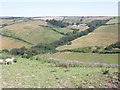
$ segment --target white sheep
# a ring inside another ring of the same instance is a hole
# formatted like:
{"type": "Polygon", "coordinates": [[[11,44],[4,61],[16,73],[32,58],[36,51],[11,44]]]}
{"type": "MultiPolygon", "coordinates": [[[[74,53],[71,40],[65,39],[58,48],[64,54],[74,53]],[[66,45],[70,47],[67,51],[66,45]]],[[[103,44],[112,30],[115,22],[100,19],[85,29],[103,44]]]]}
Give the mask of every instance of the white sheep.
{"type": "Polygon", "coordinates": [[[5,59],[5,64],[13,64],[13,62],[15,58],[9,58],[5,59]]]}
{"type": "Polygon", "coordinates": [[[0,64],[3,64],[3,59],[0,59],[0,64]]]}

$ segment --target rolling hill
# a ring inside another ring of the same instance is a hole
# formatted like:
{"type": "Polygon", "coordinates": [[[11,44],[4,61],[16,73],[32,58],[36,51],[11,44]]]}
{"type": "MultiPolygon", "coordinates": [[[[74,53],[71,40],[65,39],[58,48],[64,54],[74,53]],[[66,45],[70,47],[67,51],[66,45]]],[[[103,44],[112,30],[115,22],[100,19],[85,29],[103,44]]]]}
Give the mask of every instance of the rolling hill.
{"type": "Polygon", "coordinates": [[[29,21],[25,21],[20,23],[16,23],[12,25],[7,26],[1,29],[1,33],[2,32],[8,35],[8,34],[12,36],[14,36],[14,35],[19,38],[31,43],[34,45],[38,44],[39,43],[50,43],[54,41],[60,39],[58,38],[62,37],[62,35],[56,32],[55,32],[49,28],[39,26],[42,25],[46,25],[48,24],[44,21],[40,20],[27,20],[29,21]]]}
{"type": "Polygon", "coordinates": [[[21,41],[7,37],[2,36],[2,38],[0,35],[1,40],[0,38],[0,43],[1,47],[0,50],[4,49],[8,49],[9,50],[13,48],[13,47],[16,48],[20,48],[24,46],[27,48],[30,48],[31,46],[31,45],[21,41]]]}
{"type": "MultiPolygon", "coordinates": [[[[20,18],[8,19],[4,19],[1,21],[5,24],[9,24],[8,25],[0,29],[0,32],[4,33],[6,35],[12,36],[12,38],[6,37],[3,35],[4,36],[1,40],[3,43],[3,48],[10,49],[14,48],[14,46],[19,47],[25,46],[28,47],[36,45],[40,43],[44,43],[48,44],[55,41],[60,39],[65,34],[71,32],[73,32],[73,29],[70,28],[75,26],[71,26],[73,25],[64,28],[56,27],[47,23],[45,20],[49,18],[49,17],[45,17],[35,18],[35,17],[30,19],[26,18],[20,18]],[[11,45],[9,46],[6,45],[10,43],[11,41],[11,45]],[[52,27],[53,28],[45,27],[48,26],[52,27]],[[30,43],[34,45],[27,44],[30,43]],[[54,29],[56,30],[53,30],[54,29]]],[[[118,36],[117,32],[118,34],[117,26],[119,25],[112,23],[116,23],[117,22],[117,18],[112,18],[111,20],[106,23],[108,24],[113,24],[113,25],[110,25],[102,26],[98,28],[93,32],[87,35],[76,39],[72,41],[71,40],[72,44],[70,45],[65,45],[57,48],[57,50],[71,49],[76,48],[90,46],[104,46],[108,45],[117,41],[118,36]]],[[[59,19],[64,21],[66,22],[70,22],[75,23],[80,22],[80,19],[82,18],[82,23],[86,23],[90,21],[98,19],[102,20],[107,19],[112,17],[110,17],[74,17],[50,17],[51,20],[51,18],[54,19],[59,20],[59,19]]],[[[82,26],[82,24],[79,28],[80,31],[83,31],[89,28],[88,26],[82,26]]]]}
{"type": "MultiPolygon", "coordinates": [[[[87,35],[76,39],[71,42],[73,44],[69,45],[65,45],[57,48],[57,50],[71,49],[76,48],[84,47],[91,46],[107,46],[118,41],[118,24],[113,24],[111,25],[105,25],[98,28],[93,32],[87,35]]],[[[110,23],[114,22],[116,20],[113,19],[108,22],[107,23],[107,24],[110,23]]]]}

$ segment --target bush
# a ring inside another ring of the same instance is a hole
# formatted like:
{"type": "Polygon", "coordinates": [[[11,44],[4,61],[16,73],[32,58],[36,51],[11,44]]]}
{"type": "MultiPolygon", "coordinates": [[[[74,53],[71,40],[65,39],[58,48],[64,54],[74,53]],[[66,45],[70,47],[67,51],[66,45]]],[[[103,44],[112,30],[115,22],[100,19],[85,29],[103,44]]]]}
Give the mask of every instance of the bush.
{"type": "Polygon", "coordinates": [[[60,67],[68,68],[69,67],[77,67],[81,64],[75,61],[67,60],[63,60],[57,61],[58,60],[54,61],[55,66],[60,67]]]}
{"type": "Polygon", "coordinates": [[[102,74],[105,74],[103,75],[108,74],[109,74],[109,70],[105,69],[106,70],[102,70],[102,74]]]}
{"type": "Polygon", "coordinates": [[[2,52],[9,53],[9,50],[7,49],[3,49],[2,52]]]}

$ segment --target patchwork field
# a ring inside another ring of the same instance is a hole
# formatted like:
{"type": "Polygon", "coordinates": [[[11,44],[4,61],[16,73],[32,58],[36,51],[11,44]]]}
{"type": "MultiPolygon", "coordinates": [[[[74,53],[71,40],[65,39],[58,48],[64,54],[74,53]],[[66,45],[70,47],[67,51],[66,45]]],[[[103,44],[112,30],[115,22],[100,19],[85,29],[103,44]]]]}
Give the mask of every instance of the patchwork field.
{"type": "Polygon", "coordinates": [[[116,24],[114,25],[112,25],[102,26],[98,28],[93,32],[85,36],[78,38],[74,40],[73,40],[71,45],[65,45],[57,48],[57,50],[71,49],[76,48],[82,47],[93,46],[107,46],[118,41],[118,25],[116,24]]]}
{"type": "Polygon", "coordinates": [[[58,40],[61,36],[62,38],[62,35],[55,32],[50,29],[47,29],[49,28],[38,26],[41,25],[46,25],[46,22],[45,21],[37,20],[31,20],[29,21],[24,22],[20,23],[19,23],[4,27],[2,30],[3,32],[6,31],[9,33],[9,32],[16,35],[17,36],[23,39],[24,40],[25,40],[35,45],[35,44],[42,43],[49,43],[53,41],[58,40]]]}

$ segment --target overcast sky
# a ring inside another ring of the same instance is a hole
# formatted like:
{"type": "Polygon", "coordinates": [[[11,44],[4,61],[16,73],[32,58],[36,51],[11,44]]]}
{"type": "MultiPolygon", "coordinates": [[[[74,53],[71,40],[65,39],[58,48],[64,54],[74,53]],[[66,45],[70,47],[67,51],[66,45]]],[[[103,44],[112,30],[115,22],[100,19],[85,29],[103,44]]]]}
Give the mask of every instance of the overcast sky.
{"type": "Polygon", "coordinates": [[[19,0],[21,1],[15,0],[10,0],[12,1],[6,0],[1,0],[0,4],[0,16],[31,16],[117,16],[118,14],[118,0],[98,0],[96,3],[96,0],[85,0],[87,1],[75,0],[46,0],[42,1],[44,0],[19,0]]]}

